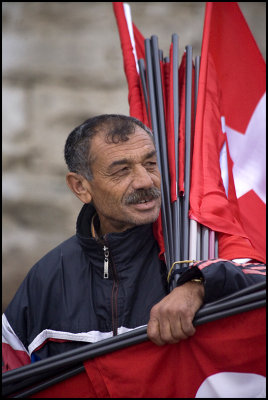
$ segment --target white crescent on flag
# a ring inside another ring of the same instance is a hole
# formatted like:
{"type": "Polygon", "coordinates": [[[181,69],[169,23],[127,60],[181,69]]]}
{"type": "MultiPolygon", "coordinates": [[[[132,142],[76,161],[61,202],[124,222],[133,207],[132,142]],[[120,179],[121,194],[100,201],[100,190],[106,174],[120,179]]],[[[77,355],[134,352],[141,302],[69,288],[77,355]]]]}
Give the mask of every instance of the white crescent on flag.
{"type": "Polygon", "coordinates": [[[262,398],[266,398],[266,378],[258,374],[248,373],[226,372],[222,372],[210,376],[201,384],[196,394],[195,398],[262,398]]]}

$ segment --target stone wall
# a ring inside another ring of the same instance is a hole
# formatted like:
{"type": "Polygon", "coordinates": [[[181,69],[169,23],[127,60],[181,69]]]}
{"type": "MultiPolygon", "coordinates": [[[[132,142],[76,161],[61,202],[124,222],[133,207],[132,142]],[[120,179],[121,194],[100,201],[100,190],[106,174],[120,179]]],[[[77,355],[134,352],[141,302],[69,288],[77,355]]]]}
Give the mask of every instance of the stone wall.
{"type": "MultiPolygon", "coordinates": [[[[77,214],[82,205],[68,189],[65,182],[66,169],[63,157],[63,148],[68,133],[76,126],[89,117],[101,113],[128,113],[127,88],[118,33],[111,2],[3,2],[3,194],[3,310],[9,302],[31,266],[47,252],[74,233],[77,214]]],[[[188,44],[192,45],[194,56],[200,54],[205,6],[205,2],[132,2],[131,6],[133,19],[144,36],[158,35],[160,47],[168,54],[172,33],[177,32],[180,38],[180,52],[188,44]]],[[[266,21],[265,2],[239,3],[262,52],[266,58],[265,35],[266,21]]]]}

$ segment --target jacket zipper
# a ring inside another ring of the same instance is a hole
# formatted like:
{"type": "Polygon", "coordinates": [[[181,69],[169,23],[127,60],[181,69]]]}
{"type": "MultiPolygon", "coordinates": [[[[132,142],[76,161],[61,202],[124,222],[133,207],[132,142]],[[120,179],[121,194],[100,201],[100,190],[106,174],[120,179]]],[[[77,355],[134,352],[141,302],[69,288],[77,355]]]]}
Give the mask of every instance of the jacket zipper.
{"type": "MultiPolygon", "coordinates": [[[[118,285],[118,281],[117,279],[115,267],[113,263],[112,262],[113,276],[113,284],[111,300],[112,304],[112,318],[113,332],[113,336],[117,336],[117,303],[118,285]]],[[[104,279],[108,279],[109,277],[109,248],[105,245],[103,246],[104,256],[104,270],[103,275],[104,279]]]]}
{"type": "Polygon", "coordinates": [[[109,251],[108,247],[104,245],[103,249],[104,251],[104,276],[103,274],[104,279],[108,279],[109,277],[109,273],[108,269],[109,265],[109,251]]]}

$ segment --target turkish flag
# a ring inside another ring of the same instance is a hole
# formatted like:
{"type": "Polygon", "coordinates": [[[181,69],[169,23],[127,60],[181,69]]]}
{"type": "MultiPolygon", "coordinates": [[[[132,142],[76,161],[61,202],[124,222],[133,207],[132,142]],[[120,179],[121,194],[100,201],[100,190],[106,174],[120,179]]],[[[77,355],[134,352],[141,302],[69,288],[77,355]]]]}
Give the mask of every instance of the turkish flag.
{"type": "Polygon", "coordinates": [[[265,63],[237,3],[231,2],[208,2],[206,6],[201,58],[194,143],[191,181],[190,204],[190,217],[219,233],[219,257],[228,259],[246,257],[265,262],[266,231],[265,220],[265,90],[266,81],[265,63]]]}
{"type": "Polygon", "coordinates": [[[99,357],[84,362],[85,372],[41,391],[31,396],[35,398],[68,398],[72,397],[107,398],[191,398],[199,397],[206,398],[248,398],[265,397],[266,356],[265,307],[252,310],[198,326],[195,335],[174,345],[157,346],[150,342],[146,342],[99,357]]]}

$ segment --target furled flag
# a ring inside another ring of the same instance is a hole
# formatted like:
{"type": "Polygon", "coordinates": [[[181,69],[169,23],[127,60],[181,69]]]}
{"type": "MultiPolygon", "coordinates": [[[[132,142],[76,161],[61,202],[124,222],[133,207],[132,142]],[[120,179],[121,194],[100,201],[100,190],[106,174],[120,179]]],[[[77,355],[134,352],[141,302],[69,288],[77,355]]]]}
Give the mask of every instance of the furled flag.
{"type": "Polygon", "coordinates": [[[219,232],[219,257],[228,258],[248,257],[265,262],[266,229],[265,220],[266,207],[265,202],[265,92],[266,80],[265,63],[237,3],[231,2],[208,2],[206,8],[201,57],[192,169],[190,203],[190,217],[214,230],[219,232]]]}
{"type": "Polygon", "coordinates": [[[130,115],[140,120],[149,126],[145,106],[142,97],[142,90],[140,80],[138,62],[138,58],[145,58],[144,51],[144,39],[136,27],[132,23],[129,4],[120,2],[113,2],[113,7],[116,18],[120,39],[123,56],[124,68],[128,85],[128,98],[130,110],[130,115]],[[133,35],[135,30],[135,36],[133,35]]]}

